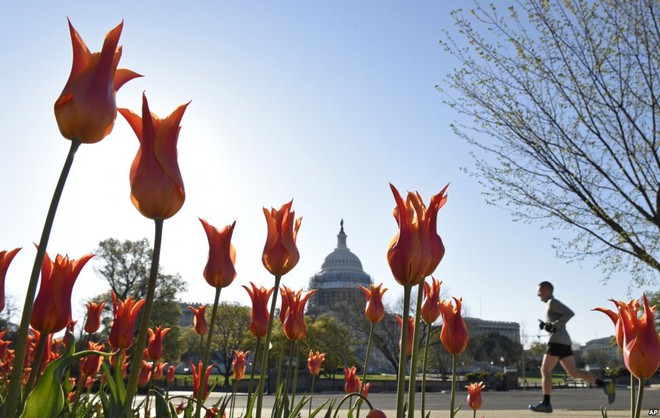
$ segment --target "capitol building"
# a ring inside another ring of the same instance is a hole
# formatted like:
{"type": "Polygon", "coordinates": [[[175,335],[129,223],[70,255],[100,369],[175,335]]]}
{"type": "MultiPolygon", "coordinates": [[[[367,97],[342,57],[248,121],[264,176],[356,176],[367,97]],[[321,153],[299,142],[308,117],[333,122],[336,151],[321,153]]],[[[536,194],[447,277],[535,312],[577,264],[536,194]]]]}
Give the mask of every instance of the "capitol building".
{"type": "Polygon", "coordinates": [[[347,236],[344,231],[343,219],[340,223],[340,230],[337,236],[337,246],[330,254],[326,256],[320,271],[313,275],[309,280],[308,290],[316,289],[317,293],[309,300],[306,313],[311,316],[317,316],[327,312],[336,315],[347,309],[355,309],[364,310],[365,298],[358,285],[368,288],[373,282],[370,276],[364,271],[360,259],[347,247],[347,236]]]}

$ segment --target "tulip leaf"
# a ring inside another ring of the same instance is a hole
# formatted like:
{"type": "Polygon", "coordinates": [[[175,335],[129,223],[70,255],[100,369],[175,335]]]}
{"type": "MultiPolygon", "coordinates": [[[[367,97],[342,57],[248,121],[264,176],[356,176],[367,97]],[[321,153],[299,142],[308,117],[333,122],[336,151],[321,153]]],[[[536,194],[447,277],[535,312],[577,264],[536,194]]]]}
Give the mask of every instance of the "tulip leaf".
{"type": "Polygon", "coordinates": [[[84,357],[91,355],[99,355],[106,356],[110,354],[89,350],[82,351],[74,354],[74,349],[73,344],[69,344],[66,352],[59,358],[49,363],[46,367],[39,381],[27,398],[25,406],[21,418],[57,418],[65,407],[65,397],[61,382],[68,366],[84,357]]]}
{"type": "Polygon", "coordinates": [[[154,390],[150,391],[154,395],[155,401],[156,417],[161,418],[168,418],[177,417],[176,413],[173,409],[172,405],[167,401],[161,392],[154,390]]]}

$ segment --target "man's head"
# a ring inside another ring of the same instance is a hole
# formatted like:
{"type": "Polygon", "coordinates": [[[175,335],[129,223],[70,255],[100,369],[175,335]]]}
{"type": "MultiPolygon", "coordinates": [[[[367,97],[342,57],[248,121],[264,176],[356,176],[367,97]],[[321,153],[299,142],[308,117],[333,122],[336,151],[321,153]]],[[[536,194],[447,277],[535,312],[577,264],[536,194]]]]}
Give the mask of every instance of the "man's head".
{"type": "Polygon", "coordinates": [[[537,295],[541,300],[541,301],[545,302],[550,299],[553,294],[554,287],[551,283],[547,281],[540,282],[537,288],[537,295]]]}

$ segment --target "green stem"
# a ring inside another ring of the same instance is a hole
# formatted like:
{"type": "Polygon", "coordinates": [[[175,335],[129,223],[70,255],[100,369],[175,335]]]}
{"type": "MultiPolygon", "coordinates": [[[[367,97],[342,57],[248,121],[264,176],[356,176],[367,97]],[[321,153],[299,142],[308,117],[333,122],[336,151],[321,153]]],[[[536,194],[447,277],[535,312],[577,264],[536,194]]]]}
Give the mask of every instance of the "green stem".
{"type": "Polygon", "coordinates": [[[299,341],[294,341],[294,344],[296,348],[295,351],[295,364],[293,370],[294,375],[293,376],[293,384],[291,402],[292,408],[294,407],[297,388],[297,380],[299,372],[298,364],[300,345],[299,341]]]}
{"type": "Polygon", "coordinates": [[[427,332],[424,352],[423,361],[423,371],[421,391],[421,418],[425,418],[425,410],[426,378],[427,360],[430,341],[430,337],[432,329],[432,324],[427,324],[427,332]]]}
{"type": "Polygon", "coordinates": [[[280,386],[281,380],[281,375],[282,365],[284,361],[285,349],[285,345],[284,340],[280,346],[280,353],[278,359],[277,368],[276,387],[275,385],[276,391],[277,391],[280,386]]]}
{"type": "Polygon", "coordinates": [[[257,409],[256,417],[261,418],[261,414],[263,402],[263,395],[264,385],[266,378],[266,374],[268,367],[268,357],[270,338],[272,333],[272,329],[277,296],[279,292],[279,287],[281,276],[277,275],[275,278],[275,284],[273,292],[268,325],[268,329],[264,346],[264,352],[262,356],[261,367],[261,374],[258,388],[257,409]]]}
{"type": "Polygon", "coordinates": [[[294,350],[294,345],[295,341],[291,339],[290,343],[290,347],[287,365],[285,381],[284,389],[282,393],[284,393],[286,397],[287,395],[288,397],[289,384],[290,386],[291,378],[291,366],[294,350]]]}
{"type": "Polygon", "coordinates": [[[251,371],[248,392],[247,404],[249,407],[252,396],[253,383],[254,379],[255,371],[257,365],[257,361],[260,348],[261,338],[262,337],[258,337],[257,340],[254,356],[254,362],[251,371]]]}
{"type": "Polygon", "coordinates": [[[630,375],[631,397],[630,401],[631,405],[631,417],[635,417],[636,415],[636,395],[635,397],[636,389],[636,379],[632,373],[630,375]]]}
{"type": "Polygon", "coordinates": [[[404,418],[405,413],[404,409],[405,395],[405,380],[406,374],[405,372],[407,360],[407,347],[408,317],[410,306],[411,285],[404,285],[404,304],[402,316],[402,328],[400,344],[400,348],[399,365],[397,379],[398,379],[397,388],[397,418],[404,418]]]}
{"type": "Polygon", "coordinates": [[[42,266],[54,220],[60,199],[77,150],[81,144],[80,140],[75,139],[71,141],[71,146],[63,167],[51,201],[42,232],[27,289],[25,301],[23,305],[22,317],[16,341],[13,366],[5,409],[8,418],[16,418],[17,410],[21,393],[21,387],[23,368],[27,347],[27,342],[29,327],[40,270],[42,266]]]}
{"type": "Polygon", "coordinates": [[[309,409],[309,414],[307,415],[311,416],[312,409],[313,395],[314,391],[314,387],[316,376],[314,375],[312,375],[312,379],[310,392],[309,409]]]}
{"type": "Polygon", "coordinates": [[[236,394],[237,392],[238,380],[234,378],[232,393],[231,405],[230,418],[233,418],[234,414],[235,404],[236,394]]]}
{"type": "Polygon", "coordinates": [[[80,400],[87,376],[81,373],[76,381],[76,389],[72,405],[72,409],[71,416],[73,417],[77,417],[77,411],[79,406],[80,400]]]}
{"type": "Polygon", "coordinates": [[[33,361],[31,367],[32,369],[29,376],[28,382],[25,389],[26,393],[31,392],[39,374],[41,367],[42,359],[48,340],[50,336],[48,333],[41,333],[39,336],[39,340],[37,350],[33,361]]]}
{"type": "Polygon", "coordinates": [[[644,388],[644,380],[640,378],[639,381],[638,396],[636,405],[635,410],[635,418],[640,418],[640,414],[642,407],[643,396],[644,388]]]}
{"type": "Polygon", "coordinates": [[[126,402],[124,406],[125,415],[130,417],[134,397],[137,392],[139,376],[141,368],[142,354],[146,345],[149,323],[154,300],[155,290],[159,267],[159,261],[162,243],[163,225],[164,219],[155,219],[155,236],[152,262],[146,297],[146,301],[142,310],[142,316],[137,340],[133,348],[133,355],[129,377],[126,396],[126,402]]]}
{"type": "Polygon", "coordinates": [[[200,379],[199,391],[198,391],[195,417],[199,418],[201,413],[201,409],[204,402],[204,393],[205,391],[204,384],[206,377],[206,369],[209,362],[212,342],[212,338],[217,315],[218,307],[222,287],[217,287],[216,290],[214,302],[212,310],[211,320],[209,326],[206,345],[204,352],[201,370],[199,371],[200,379]]]}
{"type": "Polygon", "coordinates": [[[455,412],[454,408],[455,400],[456,378],[456,368],[457,358],[456,354],[452,354],[452,381],[451,385],[450,406],[450,418],[454,418],[455,416],[455,412]]]}
{"type": "MultiPolygon", "coordinates": [[[[366,385],[366,380],[368,364],[370,353],[372,341],[373,332],[374,332],[375,323],[371,322],[368,343],[366,351],[363,372],[362,380],[360,390],[360,394],[366,385]]],[[[358,404],[356,418],[359,418],[360,414],[361,402],[358,401],[358,404]]]]}
{"type": "Polygon", "coordinates": [[[413,344],[410,370],[409,387],[408,410],[408,414],[407,416],[412,418],[414,414],[416,387],[416,374],[417,370],[416,367],[418,359],[418,346],[420,322],[420,314],[423,294],[424,290],[423,286],[424,282],[423,281],[418,285],[417,294],[417,298],[415,314],[415,325],[412,344],[413,344]]]}

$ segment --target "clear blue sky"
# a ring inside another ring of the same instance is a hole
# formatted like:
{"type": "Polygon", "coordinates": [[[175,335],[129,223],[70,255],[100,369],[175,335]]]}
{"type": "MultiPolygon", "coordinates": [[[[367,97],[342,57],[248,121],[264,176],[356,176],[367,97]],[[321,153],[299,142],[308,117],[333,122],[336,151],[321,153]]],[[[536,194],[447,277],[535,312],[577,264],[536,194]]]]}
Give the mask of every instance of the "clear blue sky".
{"type": "MultiPolygon", "coordinates": [[[[319,270],[325,256],[334,249],[340,218],[344,218],[349,248],[360,257],[366,271],[389,288],[390,303],[403,292],[392,278],[386,260],[386,248],[396,230],[388,181],[403,191],[418,190],[426,200],[450,181],[448,204],[439,213],[438,228],[448,252],[436,272],[448,296],[463,297],[470,316],[523,323],[529,343],[537,340],[536,320],[545,312],[536,295],[536,283],[548,279],[556,285],[556,296],[576,312],[568,330],[578,342],[613,334],[610,320],[590,308],[610,305],[608,298],[626,298],[629,281],[625,274],[603,285],[600,271],[557,259],[551,247],[554,231],[541,230],[539,225],[515,224],[504,210],[485,205],[478,182],[460,169],[473,167],[468,147],[447,126],[456,118],[435,89],[455,63],[439,46],[443,28],[453,32],[449,11],[464,4],[459,1],[421,1],[413,3],[371,0],[358,2],[98,2],[3,2],[0,7],[3,23],[0,27],[0,87],[3,93],[0,116],[0,176],[4,179],[0,220],[0,249],[24,247],[9,270],[6,287],[17,305],[21,305],[46,210],[70,143],[59,135],[52,108],[69,74],[72,56],[66,17],[70,19],[92,52],[100,50],[104,35],[124,18],[125,24],[120,43],[125,48],[120,65],[145,75],[120,89],[117,104],[139,112],[141,92],[146,91],[153,112],[164,118],[179,104],[193,100],[183,119],[179,143],[179,161],[188,196],[182,211],[165,223],[162,268],[165,273],[180,273],[189,284],[184,301],[211,302],[213,292],[201,276],[209,248],[197,216],[220,228],[236,219],[237,281],[222,293],[222,299],[249,303],[242,285],[250,281],[269,286],[272,282],[260,259],[267,229],[261,207],[279,206],[294,197],[295,212],[304,217],[298,241],[301,262],[283,281],[288,287],[306,287],[309,276],[319,270]]],[[[130,203],[128,172],[139,143],[121,115],[112,134],[100,143],[80,147],[60,207],[49,245],[49,253],[68,253],[73,259],[95,249],[99,241],[111,237],[122,239],[153,238],[153,222],[142,217],[130,203]]],[[[74,290],[78,316],[82,316],[82,302],[106,289],[94,272],[93,261],[83,271],[74,290]]]]}

